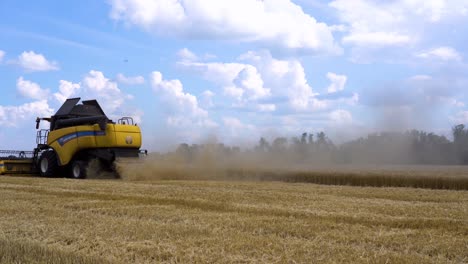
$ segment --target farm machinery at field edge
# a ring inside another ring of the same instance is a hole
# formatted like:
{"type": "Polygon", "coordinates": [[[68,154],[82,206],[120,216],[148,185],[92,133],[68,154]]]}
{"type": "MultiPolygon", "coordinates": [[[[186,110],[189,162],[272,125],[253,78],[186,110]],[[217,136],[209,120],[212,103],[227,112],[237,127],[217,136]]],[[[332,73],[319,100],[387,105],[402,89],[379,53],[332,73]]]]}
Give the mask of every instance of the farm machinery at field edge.
{"type": "Polygon", "coordinates": [[[33,151],[0,150],[0,174],[38,174],[45,177],[49,177],[65,175],[74,178],[85,178],[89,162],[94,159],[99,160],[106,170],[115,170],[115,160],[120,157],[131,158],[138,158],[141,154],[146,155],[148,151],[140,149],[142,143],[141,130],[133,121],[132,117],[123,117],[115,123],[107,117],[96,100],[88,100],[78,104],[81,98],[71,98],[66,100],[54,116],[36,119],[37,136],[36,140],[37,146],[33,151]],[[48,121],[51,129],[39,129],[40,121],[48,121]]]}

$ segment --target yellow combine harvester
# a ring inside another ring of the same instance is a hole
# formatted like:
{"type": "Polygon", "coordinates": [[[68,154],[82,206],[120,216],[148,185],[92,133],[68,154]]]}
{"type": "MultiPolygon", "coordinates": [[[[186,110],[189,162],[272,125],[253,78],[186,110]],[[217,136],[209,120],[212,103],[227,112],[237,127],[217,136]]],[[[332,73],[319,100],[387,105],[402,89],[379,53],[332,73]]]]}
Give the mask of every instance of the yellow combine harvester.
{"type": "Polygon", "coordinates": [[[146,154],[146,150],[140,150],[142,140],[140,128],[134,123],[132,118],[128,117],[121,118],[115,123],[106,116],[96,100],[83,101],[79,104],[80,98],[72,98],[66,100],[54,116],[36,119],[36,129],[39,129],[39,125],[42,120],[50,122],[50,130],[40,129],[37,133],[37,147],[32,151],[0,151],[0,174],[37,174],[46,177],[60,176],[64,175],[74,178],[85,178],[89,161],[97,159],[109,170],[113,169],[116,158],[121,157],[137,157],[141,154],[146,154]]]}

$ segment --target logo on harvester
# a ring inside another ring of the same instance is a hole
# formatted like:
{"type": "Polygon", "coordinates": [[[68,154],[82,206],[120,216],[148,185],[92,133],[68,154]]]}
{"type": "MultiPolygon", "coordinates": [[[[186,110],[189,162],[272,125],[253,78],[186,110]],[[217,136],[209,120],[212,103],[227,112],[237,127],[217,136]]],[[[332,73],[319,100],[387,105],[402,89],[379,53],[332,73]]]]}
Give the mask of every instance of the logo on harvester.
{"type": "Polygon", "coordinates": [[[133,139],[132,136],[126,136],[125,142],[127,143],[125,144],[132,144],[133,143],[133,139]]]}
{"type": "Polygon", "coordinates": [[[58,143],[62,146],[66,143],[78,137],[77,133],[71,133],[73,134],[69,134],[62,137],[58,139],[58,143]]]}
{"type": "Polygon", "coordinates": [[[104,136],[106,135],[105,131],[81,131],[77,132],[74,132],[61,137],[57,140],[60,145],[61,146],[74,139],[82,137],[91,136],[104,136]]]}

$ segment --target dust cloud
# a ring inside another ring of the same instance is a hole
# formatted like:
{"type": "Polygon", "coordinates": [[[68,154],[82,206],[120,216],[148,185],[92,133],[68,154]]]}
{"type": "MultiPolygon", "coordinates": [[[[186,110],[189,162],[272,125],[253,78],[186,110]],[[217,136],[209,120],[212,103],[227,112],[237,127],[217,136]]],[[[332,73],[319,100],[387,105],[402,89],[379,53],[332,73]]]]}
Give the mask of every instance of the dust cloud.
{"type": "Polygon", "coordinates": [[[123,180],[262,180],[281,177],[281,174],[289,174],[299,172],[356,173],[378,171],[384,170],[405,172],[414,170],[417,166],[426,168],[444,165],[462,165],[468,163],[468,144],[461,144],[468,141],[468,130],[462,126],[452,132],[458,135],[452,142],[444,136],[417,130],[401,132],[389,132],[375,133],[336,145],[322,132],[314,134],[305,132],[297,137],[279,137],[272,139],[261,138],[257,144],[248,148],[231,147],[220,143],[213,142],[202,144],[180,144],[175,150],[163,153],[151,153],[146,157],[138,159],[121,159],[116,162],[117,170],[123,180]]]}
{"type": "MultiPolygon", "coordinates": [[[[412,128],[426,129],[435,127],[438,113],[444,109],[436,99],[446,90],[446,82],[422,81],[414,78],[404,81],[390,82],[381,87],[369,87],[363,91],[362,104],[371,110],[367,127],[347,124],[335,128],[327,134],[317,131],[304,133],[290,137],[279,136],[272,132],[264,138],[259,139],[258,143],[247,146],[243,143],[237,142],[243,148],[235,147],[236,142],[230,142],[233,146],[227,146],[213,141],[201,144],[181,144],[173,149],[164,153],[152,153],[136,162],[131,160],[119,160],[116,165],[123,180],[145,180],[158,179],[162,180],[247,179],[251,180],[260,179],[269,173],[276,173],[296,171],[328,171],[353,172],[387,170],[412,171],[414,167],[432,168],[442,165],[448,166],[468,164],[468,129],[458,126],[445,129],[445,133],[452,129],[453,139],[429,131],[417,130],[412,128]],[[340,144],[335,144],[327,135],[337,136],[334,140],[340,144]],[[369,131],[388,131],[371,133],[369,131]]],[[[156,142],[156,138],[149,138],[146,142],[156,142]]],[[[162,140],[167,145],[171,140],[162,140]]]]}
{"type": "Polygon", "coordinates": [[[227,180],[231,179],[244,180],[248,179],[252,181],[256,179],[254,171],[265,170],[269,167],[267,162],[259,157],[244,153],[221,153],[217,145],[204,145],[203,149],[196,153],[189,155],[180,151],[175,151],[164,154],[150,154],[137,160],[133,159],[121,159],[117,161],[117,169],[120,175],[123,180],[220,180],[227,180]]]}
{"type": "Polygon", "coordinates": [[[92,159],[88,164],[86,171],[86,178],[91,179],[114,179],[119,177],[118,172],[114,170],[114,168],[113,167],[105,166],[102,162],[97,159],[92,159]]]}

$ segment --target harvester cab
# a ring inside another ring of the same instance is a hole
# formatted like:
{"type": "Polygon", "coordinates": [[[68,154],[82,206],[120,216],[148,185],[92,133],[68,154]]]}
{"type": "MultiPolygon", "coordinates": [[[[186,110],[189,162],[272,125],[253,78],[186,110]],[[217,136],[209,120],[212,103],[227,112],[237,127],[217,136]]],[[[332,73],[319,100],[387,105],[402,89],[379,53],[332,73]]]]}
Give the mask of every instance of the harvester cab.
{"type": "MultiPolygon", "coordinates": [[[[14,161],[22,164],[21,171],[25,172],[28,162],[30,166],[29,173],[37,173],[46,177],[65,175],[75,178],[86,178],[88,164],[92,160],[98,160],[104,169],[115,172],[115,160],[120,157],[138,157],[142,154],[146,154],[146,150],[140,150],[142,142],[141,131],[131,117],[124,117],[115,122],[108,118],[96,100],[87,100],[79,104],[80,98],[72,98],[66,100],[57,112],[51,117],[36,118],[37,136],[36,140],[37,146],[28,156],[20,157],[20,153],[16,153],[14,161]],[[40,121],[46,121],[50,124],[49,129],[40,129],[40,121]]],[[[5,158],[0,158],[0,173],[9,173],[1,165],[5,158]]],[[[13,162],[8,162],[12,168],[19,168],[19,165],[15,167],[13,162]]]]}

